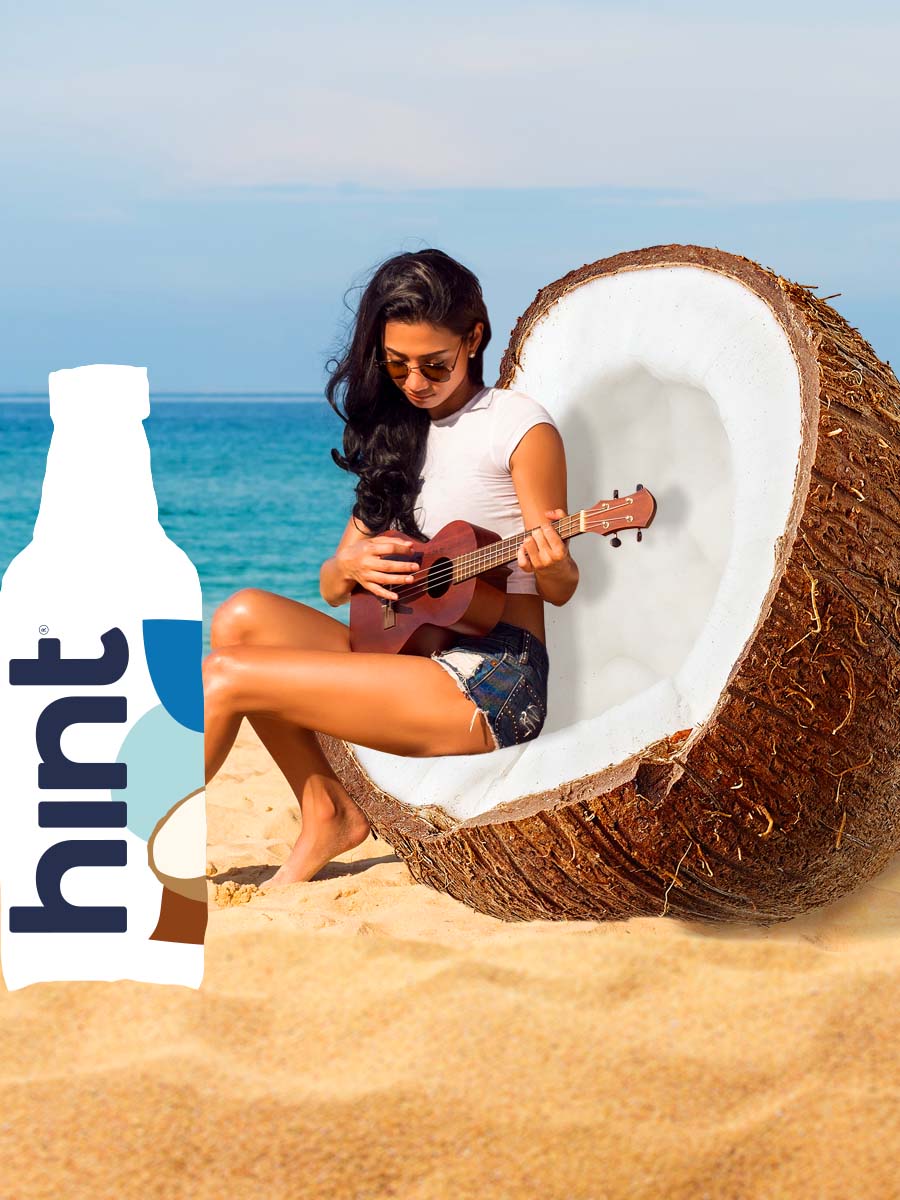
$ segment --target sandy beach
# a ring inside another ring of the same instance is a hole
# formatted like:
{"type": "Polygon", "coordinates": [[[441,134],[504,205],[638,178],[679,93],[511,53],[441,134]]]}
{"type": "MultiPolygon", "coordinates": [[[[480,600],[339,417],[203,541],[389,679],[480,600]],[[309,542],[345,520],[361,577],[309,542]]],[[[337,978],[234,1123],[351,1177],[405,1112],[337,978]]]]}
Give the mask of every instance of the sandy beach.
{"type": "Polygon", "coordinates": [[[347,1198],[539,1197],[543,1200],[650,1198],[890,1198],[900,1196],[895,1167],[900,1145],[900,859],[844,900],[777,927],[711,926],[662,917],[619,922],[503,923],[416,883],[387,844],[372,838],[327,867],[317,880],[267,892],[259,888],[286,855],[299,830],[299,810],[284,780],[246,720],[229,758],[207,792],[209,921],[204,982],[200,990],[125,982],[39,984],[1,997],[2,1085],[0,1197],[193,1197],[212,1194],[347,1198]]]}

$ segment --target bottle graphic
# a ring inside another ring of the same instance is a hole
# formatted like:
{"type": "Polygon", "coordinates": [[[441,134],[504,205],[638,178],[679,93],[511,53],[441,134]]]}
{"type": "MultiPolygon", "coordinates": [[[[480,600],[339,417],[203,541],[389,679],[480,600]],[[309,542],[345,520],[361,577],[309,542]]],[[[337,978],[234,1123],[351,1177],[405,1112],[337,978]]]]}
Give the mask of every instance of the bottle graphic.
{"type": "Polygon", "coordinates": [[[200,987],[203,973],[203,941],[207,922],[201,592],[197,569],[160,526],[144,422],[150,411],[147,370],[128,366],[97,365],[53,372],[48,379],[53,426],[40,507],[31,542],[13,559],[0,582],[0,897],[0,961],[9,990],[46,980],[138,980],[200,987]]]}

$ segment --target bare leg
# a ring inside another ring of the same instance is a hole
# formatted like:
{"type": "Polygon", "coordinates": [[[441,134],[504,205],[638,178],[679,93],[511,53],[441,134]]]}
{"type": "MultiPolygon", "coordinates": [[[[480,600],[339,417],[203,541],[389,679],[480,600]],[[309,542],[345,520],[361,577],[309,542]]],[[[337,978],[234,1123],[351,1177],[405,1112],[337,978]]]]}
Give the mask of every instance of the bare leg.
{"type": "MultiPolygon", "coordinates": [[[[348,795],[326,760],[311,729],[277,715],[257,712],[241,714],[218,701],[212,678],[211,664],[204,664],[204,678],[210,681],[206,693],[206,778],[211,779],[220,769],[234,741],[244,714],[282,771],[300,804],[303,829],[286,863],[267,886],[310,879],[332,858],[364,841],[370,829],[364,813],[348,795]]],[[[217,609],[211,631],[211,647],[264,646],[324,649],[349,655],[349,637],[347,626],[294,600],[255,588],[245,588],[217,609]]],[[[462,702],[470,730],[473,707],[447,677],[455,693],[455,704],[462,702]]],[[[484,736],[476,736],[464,752],[492,749],[484,736]]],[[[430,663],[433,670],[444,676],[440,667],[430,663]]]]}
{"type": "MultiPolygon", "coordinates": [[[[285,777],[301,808],[302,831],[287,861],[266,884],[266,888],[312,878],[330,859],[362,843],[370,832],[369,822],[335,776],[312,731],[276,717],[249,713],[246,717],[285,777]]],[[[242,644],[283,645],[301,648],[318,646],[349,654],[349,638],[347,626],[303,604],[264,590],[249,588],[237,593],[217,609],[211,628],[211,648],[242,644]]],[[[216,701],[210,685],[206,687],[206,781],[216,776],[227,756],[240,727],[243,714],[231,714],[216,701]]]]}
{"type": "MultiPolygon", "coordinates": [[[[235,719],[246,714],[282,768],[300,802],[305,827],[289,859],[277,876],[278,883],[310,878],[336,854],[364,840],[369,828],[363,814],[347,795],[321,753],[311,729],[399,754],[418,755],[481,753],[494,748],[484,727],[472,721],[474,707],[446,672],[428,659],[389,655],[352,655],[340,649],[295,650],[284,645],[266,646],[241,642],[214,650],[204,664],[210,769],[218,771],[236,732],[235,719]]],[[[321,648],[324,638],[347,639],[346,627],[298,604],[292,615],[318,627],[314,641],[321,648]]],[[[281,606],[297,604],[274,596],[281,606]]]]}

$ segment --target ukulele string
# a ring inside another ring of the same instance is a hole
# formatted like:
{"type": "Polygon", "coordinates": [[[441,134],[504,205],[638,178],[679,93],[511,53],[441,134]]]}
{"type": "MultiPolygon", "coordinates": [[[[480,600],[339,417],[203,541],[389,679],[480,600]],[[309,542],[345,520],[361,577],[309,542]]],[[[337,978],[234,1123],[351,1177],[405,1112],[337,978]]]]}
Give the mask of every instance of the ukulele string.
{"type": "MultiPolygon", "coordinates": [[[[426,569],[419,569],[413,573],[414,581],[421,576],[422,581],[400,585],[394,589],[398,592],[398,600],[411,601],[428,592],[431,588],[439,586],[445,582],[451,583],[455,567],[450,559],[439,571],[430,571],[426,569]]],[[[605,524],[605,517],[595,517],[585,520],[585,531],[591,531],[605,524]]],[[[473,558],[477,551],[461,557],[473,558]]],[[[605,514],[616,509],[607,509],[605,514]]],[[[491,550],[490,546],[481,549],[491,550]]],[[[572,533],[581,532],[580,528],[572,533]]],[[[616,507],[625,508],[625,504],[616,507]]],[[[482,569],[489,570],[490,566],[482,569]]],[[[573,518],[578,516],[574,513],[573,518]]]]}
{"type": "MultiPolygon", "coordinates": [[[[452,578],[455,568],[453,560],[449,560],[437,572],[432,569],[419,569],[413,573],[413,581],[421,577],[425,582],[418,584],[414,582],[400,585],[395,589],[402,594],[402,599],[411,600],[424,594],[432,587],[439,586],[445,582],[452,582],[452,578]]],[[[472,563],[465,563],[466,559],[473,559],[480,551],[476,550],[460,557],[456,565],[469,567],[472,563]]],[[[500,542],[481,548],[481,551],[495,552],[500,542]]],[[[525,531],[521,545],[525,539],[531,531],[525,531]]],[[[491,566],[485,566],[482,570],[489,570],[491,566]]],[[[577,519],[577,514],[573,514],[572,519],[577,519]]]]}
{"type": "MultiPolygon", "coordinates": [[[[413,573],[415,577],[423,577],[424,584],[413,583],[400,585],[395,589],[402,594],[404,598],[409,600],[414,599],[428,591],[432,587],[439,586],[445,582],[452,582],[452,576],[455,568],[452,559],[447,562],[439,571],[420,569],[413,573]]],[[[606,523],[604,518],[591,518],[585,522],[585,531],[591,531],[606,523]]],[[[457,565],[461,565],[464,559],[474,559],[477,551],[463,556],[457,565]]],[[[481,549],[488,550],[501,543],[496,543],[481,549]]],[[[478,573],[489,570],[491,566],[484,566],[478,573]]],[[[573,529],[572,533],[566,536],[571,536],[580,530],[573,529]]]]}

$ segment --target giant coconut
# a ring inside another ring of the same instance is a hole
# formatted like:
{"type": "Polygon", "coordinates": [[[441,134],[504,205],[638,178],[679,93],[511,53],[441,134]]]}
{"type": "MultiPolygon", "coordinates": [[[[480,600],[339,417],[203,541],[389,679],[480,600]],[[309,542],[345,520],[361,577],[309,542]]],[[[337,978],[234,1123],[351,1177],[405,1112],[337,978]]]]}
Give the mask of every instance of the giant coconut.
{"type": "Polygon", "coordinates": [[[900,676],[900,384],[859,333],[807,285],[795,284],[743,257],[706,247],[669,245],[628,252],[585,265],[543,288],[513,329],[497,385],[537,397],[558,422],[567,448],[569,513],[643,485],[657,499],[657,513],[639,545],[633,532],[621,532],[619,548],[590,532],[569,543],[581,573],[578,591],[565,607],[545,606],[551,672],[548,721],[535,741],[477,756],[406,759],[322,736],[322,746],[341,780],[416,879],[500,919],[606,919],[668,914],[709,921],[779,922],[836,899],[880,871],[900,846],[898,701],[900,676]]]}

